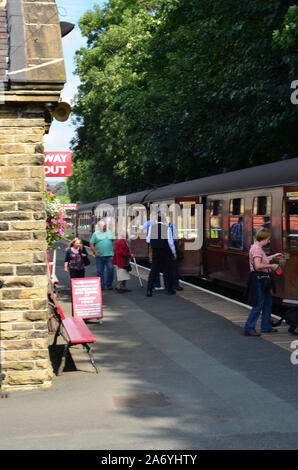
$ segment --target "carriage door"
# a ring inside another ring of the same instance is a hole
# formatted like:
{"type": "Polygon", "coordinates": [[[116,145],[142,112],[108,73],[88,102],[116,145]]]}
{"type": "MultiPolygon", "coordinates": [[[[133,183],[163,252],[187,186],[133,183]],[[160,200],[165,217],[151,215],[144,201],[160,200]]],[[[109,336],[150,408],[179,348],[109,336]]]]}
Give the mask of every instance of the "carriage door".
{"type": "Polygon", "coordinates": [[[179,249],[183,254],[183,258],[179,264],[179,271],[181,276],[197,276],[201,274],[202,250],[198,243],[201,236],[200,232],[201,222],[200,218],[202,216],[199,211],[200,198],[196,197],[197,198],[190,198],[176,199],[177,212],[175,215],[176,226],[178,231],[179,245],[179,249]]]}
{"type": "Polygon", "coordinates": [[[285,205],[284,203],[283,226],[283,251],[285,255],[285,289],[284,296],[285,298],[298,301],[298,222],[298,186],[286,187],[284,197],[285,205]]]}

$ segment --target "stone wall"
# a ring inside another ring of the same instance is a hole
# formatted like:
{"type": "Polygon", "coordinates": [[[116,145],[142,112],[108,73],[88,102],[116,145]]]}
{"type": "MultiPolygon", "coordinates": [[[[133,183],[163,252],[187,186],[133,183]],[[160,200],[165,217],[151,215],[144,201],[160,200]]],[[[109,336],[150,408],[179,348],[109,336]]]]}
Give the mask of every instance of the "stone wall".
{"type": "Polygon", "coordinates": [[[0,293],[0,333],[2,352],[2,371],[6,376],[1,390],[15,390],[36,387],[46,387],[51,384],[52,368],[49,360],[47,322],[47,293],[46,240],[45,222],[43,137],[45,128],[44,109],[42,105],[22,104],[16,109],[15,105],[2,106],[0,112],[0,278],[6,282],[0,293]]]}

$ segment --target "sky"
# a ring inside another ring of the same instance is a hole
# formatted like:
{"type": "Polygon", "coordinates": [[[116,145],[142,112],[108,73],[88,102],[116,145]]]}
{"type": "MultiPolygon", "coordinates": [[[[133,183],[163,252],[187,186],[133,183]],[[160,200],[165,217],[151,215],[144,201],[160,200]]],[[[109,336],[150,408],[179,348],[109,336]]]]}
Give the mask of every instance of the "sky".
{"type": "MultiPolygon", "coordinates": [[[[66,21],[75,24],[74,30],[62,39],[65,66],[67,82],[61,93],[61,100],[67,102],[71,105],[75,93],[80,82],[78,76],[74,75],[75,64],[74,59],[75,52],[86,45],[86,40],[81,35],[78,25],[78,21],[87,10],[92,10],[95,3],[102,7],[106,0],[56,0],[60,21],[66,21]]],[[[70,150],[70,142],[74,135],[74,126],[71,122],[71,116],[66,122],[59,122],[54,119],[51,126],[49,134],[44,137],[44,151],[66,151],[70,150]]],[[[46,178],[47,182],[55,184],[58,181],[64,181],[64,178],[46,178]]]]}

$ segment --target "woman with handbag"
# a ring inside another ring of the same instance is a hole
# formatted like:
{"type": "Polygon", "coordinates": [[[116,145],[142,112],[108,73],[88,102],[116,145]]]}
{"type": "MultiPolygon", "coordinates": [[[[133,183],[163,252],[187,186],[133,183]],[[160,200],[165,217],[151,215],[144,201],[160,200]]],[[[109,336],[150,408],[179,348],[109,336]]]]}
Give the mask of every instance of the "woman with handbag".
{"type": "Polygon", "coordinates": [[[272,328],[270,318],[271,318],[272,300],[271,289],[274,289],[274,284],[273,273],[279,268],[278,264],[269,264],[272,259],[283,256],[280,252],[270,256],[267,256],[262,248],[269,243],[271,238],[271,230],[264,228],[257,232],[256,241],[251,247],[249,253],[249,261],[250,271],[246,293],[248,298],[248,303],[253,306],[244,328],[245,335],[250,336],[260,336],[261,334],[256,332],[255,327],[259,317],[262,311],[261,331],[264,333],[273,333],[279,330],[272,328]]]}
{"type": "Polygon", "coordinates": [[[68,272],[69,269],[70,278],[81,278],[85,277],[85,266],[90,263],[86,249],[83,245],[81,240],[78,238],[74,238],[69,244],[68,249],[67,247],[64,265],[64,271],[68,272]]]}
{"type": "Polygon", "coordinates": [[[131,267],[129,261],[133,255],[130,253],[129,248],[124,238],[120,238],[116,243],[114,255],[112,260],[112,264],[116,267],[117,282],[116,291],[119,293],[130,292],[130,290],[126,288],[126,281],[130,279],[129,271],[131,271],[131,267]]]}

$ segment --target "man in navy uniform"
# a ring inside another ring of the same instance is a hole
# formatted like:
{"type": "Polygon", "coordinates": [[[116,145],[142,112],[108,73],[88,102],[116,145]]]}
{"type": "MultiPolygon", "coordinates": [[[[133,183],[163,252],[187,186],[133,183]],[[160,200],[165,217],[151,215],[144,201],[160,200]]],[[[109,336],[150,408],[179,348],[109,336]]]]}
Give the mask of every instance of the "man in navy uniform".
{"type": "Polygon", "coordinates": [[[165,286],[169,294],[175,294],[173,287],[173,274],[172,263],[173,259],[176,259],[176,251],[172,231],[166,222],[162,222],[160,213],[156,222],[150,225],[146,241],[149,243],[152,250],[152,264],[148,279],[147,296],[151,297],[154,285],[158,271],[164,273],[164,280],[165,286]]]}

